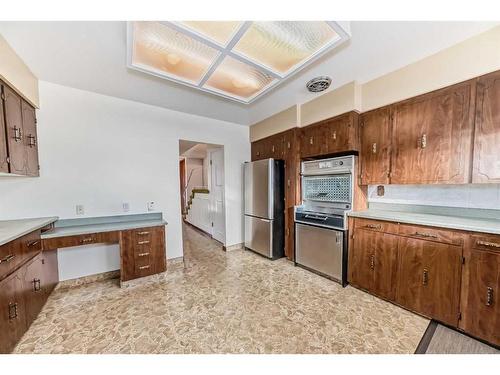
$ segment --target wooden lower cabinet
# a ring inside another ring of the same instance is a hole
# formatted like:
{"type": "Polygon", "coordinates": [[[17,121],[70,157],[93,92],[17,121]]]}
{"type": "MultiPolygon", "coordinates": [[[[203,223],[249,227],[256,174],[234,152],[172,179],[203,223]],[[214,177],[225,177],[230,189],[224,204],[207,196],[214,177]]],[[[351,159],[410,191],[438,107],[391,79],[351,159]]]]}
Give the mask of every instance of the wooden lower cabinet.
{"type": "Polygon", "coordinates": [[[360,230],[355,232],[353,246],[349,253],[349,282],[376,295],[386,299],[393,300],[395,295],[395,287],[398,251],[397,246],[397,237],[393,235],[389,234],[365,230],[360,230]]]}
{"type": "Polygon", "coordinates": [[[405,307],[453,326],[457,325],[459,317],[459,301],[462,252],[463,247],[412,238],[400,237],[398,245],[399,253],[399,264],[396,302],[405,307]]]}
{"type": "Polygon", "coordinates": [[[26,321],[28,326],[35,320],[46,301],[46,295],[43,286],[44,281],[43,272],[42,258],[41,254],[37,256],[25,266],[23,268],[22,292],[24,297],[26,310],[26,321]]]}
{"type": "Polygon", "coordinates": [[[294,253],[295,245],[294,241],[295,237],[295,224],[294,220],[295,216],[294,213],[294,209],[295,208],[291,207],[286,209],[285,214],[285,256],[290,260],[294,261],[294,253]]]}
{"type": "Polygon", "coordinates": [[[465,247],[464,254],[465,261],[464,264],[462,290],[462,319],[460,322],[459,327],[472,335],[483,339],[500,347],[500,236],[488,236],[485,240],[478,237],[472,237],[471,245],[465,247]],[[475,246],[478,242],[480,246],[475,246]]]}
{"type": "Polygon", "coordinates": [[[10,353],[27,329],[26,318],[25,300],[23,294],[23,269],[15,272],[2,281],[0,283],[0,353],[10,353]]]}

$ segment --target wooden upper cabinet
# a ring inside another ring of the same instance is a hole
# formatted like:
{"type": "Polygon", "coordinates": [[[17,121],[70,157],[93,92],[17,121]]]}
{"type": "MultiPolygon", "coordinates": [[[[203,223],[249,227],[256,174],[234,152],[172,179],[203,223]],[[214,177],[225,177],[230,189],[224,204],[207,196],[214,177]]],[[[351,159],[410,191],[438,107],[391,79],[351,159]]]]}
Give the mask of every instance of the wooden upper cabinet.
{"type": "Polygon", "coordinates": [[[23,139],[24,136],[22,120],[21,97],[8,86],[4,86],[4,97],[6,132],[10,163],[10,173],[17,174],[25,174],[26,170],[25,166],[26,154],[26,150],[23,139]]]}
{"type": "Polygon", "coordinates": [[[499,150],[500,138],[500,71],[498,71],[479,78],[477,82],[475,128],[473,170],[472,183],[500,183],[500,154],[499,150]]]}
{"type": "Polygon", "coordinates": [[[326,152],[325,145],[325,126],[322,124],[316,124],[314,125],[310,125],[301,129],[300,140],[300,153],[301,157],[309,157],[318,156],[326,152]]]}
{"type": "Polygon", "coordinates": [[[459,315],[459,305],[462,247],[453,245],[418,239],[400,237],[398,246],[399,254],[398,287],[396,301],[405,307],[453,326],[457,326],[459,315]]]}
{"type": "Polygon", "coordinates": [[[264,144],[263,140],[258,140],[251,143],[251,157],[252,161],[255,161],[263,159],[264,149],[264,144]]]}
{"type": "Polygon", "coordinates": [[[393,106],[393,142],[391,183],[395,184],[444,183],[468,183],[470,178],[470,160],[472,141],[474,104],[475,98],[475,81],[469,81],[405,101],[393,106]]]}
{"type": "Polygon", "coordinates": [[[357,131],[358,133],[359,114],[355,112],[350,112],[336,117],[330,120],[326,124],[325,133],[326,151],[329,155],[338,152],[353,151],[358,150],[358,138],[357,131]]]}
{"type": "MultiPolygon", "coordinates": [[[[3,102],[0,102],[0,172],[7,173],[9,172],[9,168],[7,160],[8,160],[7,146],[6,129],[4,119],[3,102]]],[[[3,85],[0,81],[0,93],[3,94],[3,85]]]]}
{"type": "Polygon", "coordinates": [[[361,185],[376,184],[389,184],[390,170],[391,138],[391,114],[390,107],[385,107],[362,114],[360,122],[360,153],[361,175],[361,185]]]}
{"type": "Polygon", "coordinates": [[[23,99],[21,106],[22,110],[23,132],[24,132],[23,139],[24,145],[26,152],[26,174],[29,176],[39,176],[38,144],[37,130],[35,109],[25,101],[23,99]]]}

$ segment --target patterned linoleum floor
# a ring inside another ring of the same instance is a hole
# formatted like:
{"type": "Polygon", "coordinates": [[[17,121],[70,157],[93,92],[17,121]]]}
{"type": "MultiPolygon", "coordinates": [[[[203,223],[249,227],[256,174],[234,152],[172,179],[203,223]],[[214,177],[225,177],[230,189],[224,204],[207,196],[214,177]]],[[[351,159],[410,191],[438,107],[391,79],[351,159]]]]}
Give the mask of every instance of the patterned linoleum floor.
{"type": "Polygon", "coordinates": [[[117,280],[107,280],[68,289],[57,289],[52,295],[37,319],[15,349],[15,353],[413,353],[417,346],[428,324],[428,320],[351,287],[343,288],[338,284],[297,267],[285,259],[271,261],[247,251],[239,250],[226,253],[220,249],[220,245],[189,227],[184,227],[185,263],[171,268],[164,274],[134,286],[120,289],[117,280]]]}

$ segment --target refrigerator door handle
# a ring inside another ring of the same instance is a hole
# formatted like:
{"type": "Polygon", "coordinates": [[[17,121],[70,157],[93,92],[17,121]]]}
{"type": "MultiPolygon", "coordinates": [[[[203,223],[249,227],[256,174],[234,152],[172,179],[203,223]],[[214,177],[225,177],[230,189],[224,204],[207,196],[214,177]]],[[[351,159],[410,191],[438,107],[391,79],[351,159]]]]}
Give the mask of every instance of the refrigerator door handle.
{"type": "Polygon", "coordinates": [[[268,223],[272,220],[266,219],[262,219],[262,217],[260,220],[268,223]]]}

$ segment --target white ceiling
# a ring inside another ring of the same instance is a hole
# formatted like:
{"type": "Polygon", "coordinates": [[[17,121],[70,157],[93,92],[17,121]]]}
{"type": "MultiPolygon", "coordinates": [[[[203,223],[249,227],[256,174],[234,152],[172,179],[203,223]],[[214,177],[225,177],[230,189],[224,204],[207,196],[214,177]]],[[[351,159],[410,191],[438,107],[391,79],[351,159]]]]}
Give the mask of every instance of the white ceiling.
{"type": "Polygon", "coordinates": [[[421,22],[361,21],[351,22],[352,39],[338,49],[324,56],[318,61],[252,104],[246,105],[233,102],[178,84],[126,68],[126,22],[0,22],[0,32],[37,76],[42,80],[194,114],[248,125],[265,118],[297,103],[308,101],[318,94],[310,94],[304,84],[315,75],[328,75],[332,77],[332,89],[354,80],[362,83],[411,63],[486,30],[498,24],[493,22],[421,22]]]}

